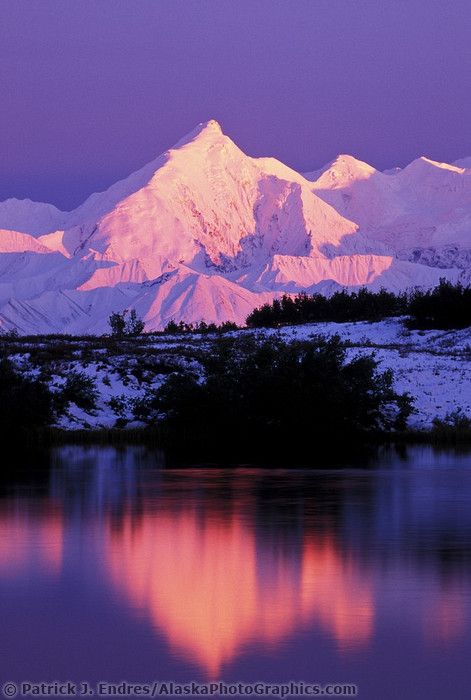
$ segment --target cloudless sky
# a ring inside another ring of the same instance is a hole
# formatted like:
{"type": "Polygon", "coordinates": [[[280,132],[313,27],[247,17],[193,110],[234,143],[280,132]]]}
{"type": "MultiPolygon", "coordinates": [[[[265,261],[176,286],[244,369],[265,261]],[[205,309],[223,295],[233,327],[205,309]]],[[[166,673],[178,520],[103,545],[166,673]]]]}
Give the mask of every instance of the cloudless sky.
{"type": "Polygon", "coordinates": [[[252,155],[274,155],[301,172],[318,167],[344,151],[382,168],[405,164],[423,153],[436,160],[452,161],[471,154],[471,0],[197,0],[0,0],[0,200],[13,195],[51,202],[63,208],[73,208],[93,191],[101,190],[146,163],[177,141],[198,123],[214,117],[242,149],[252,155]]]}

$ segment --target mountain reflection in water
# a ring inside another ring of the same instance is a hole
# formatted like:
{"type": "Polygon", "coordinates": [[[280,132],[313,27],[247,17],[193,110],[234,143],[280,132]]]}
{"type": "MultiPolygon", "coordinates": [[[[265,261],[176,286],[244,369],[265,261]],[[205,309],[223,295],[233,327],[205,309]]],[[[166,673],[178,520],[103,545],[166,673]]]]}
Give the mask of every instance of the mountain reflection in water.
{"type": "MultiPolygon", "coordinates": [[[[329,471],[232,469],[169,469],[162,466],[163,456],[139,446],[121,449],[64,447],[52,451],[49,468],[38,482],[5,479],[0,500],[0,590],[3,600],[22,594],[34,608],[35,591],[52,586],[66,608],[72,580],[75,599],[97,589],[113,607],[114,614],[151,626],[155,634],[154,645],[166,645],[168,654],[199,670],[200,678],[219,678],[250,653],[272,658],[280,671],[298,639],[310,639],[312,656],[317,646],[340,659],[363,659],[391,633],[413,641],[423,650],[469,647],[471,601],[471,476],[466,456],[433,453],[429,448],[417,448],[402,456],[390,449],[381,454],[370,468],[329,471]]],[[[285,680],[292,675],[287,667],[285,680]]]]}

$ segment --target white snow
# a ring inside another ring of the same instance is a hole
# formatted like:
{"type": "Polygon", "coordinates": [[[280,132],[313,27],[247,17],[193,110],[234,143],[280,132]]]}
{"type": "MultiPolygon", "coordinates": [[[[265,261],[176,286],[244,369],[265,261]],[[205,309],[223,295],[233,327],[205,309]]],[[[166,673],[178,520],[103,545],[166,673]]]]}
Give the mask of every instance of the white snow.
{"type": "Polygon", "coordinates": [[[61,212],[51,205],[11,199],[0,204],[0,327],[26,333],[99,333],[106,330],[109,313],[134,306],[144,319],[148,330],[160,329],[171,319],[188,322],[232,320],[242,324],[251,309],[285,292],[314,291],[329,293],[340,287],[381,286],[397,291],[416,286],[433,287],[440,278],[471,280],[471,171],[466,160],[450,165],[421,157],[405,168],[383,173],[349,155],[342,155],[318,171],[302,175],[273,158],[249,158],[223,133],[219,124],[213,120],[200,125],[164,154],[102,193],[93,194],[73,212],[61,212]]]}
{"type": "MultiPolygon", "coordinates": [[[[186,368],[201,374],[198,353],[210,351],[211,335],[186,334],[182,336],[144,336],[124,343],[118,353],[108,354],[105,341],[99,339],[83,340],[43,340],[39,347],[46,352],[56,344],[65,350],[62,359],[58,350],[51,353],[51,359],[33,360],[39,346],[36,342],[17,340],[10,358],[25,372],[38,374],[40,370],[50,371],[49,385],[57,391],[72,371],[83,372],[94,379],[99,395],[96,411],[86,412],[72,404],[66,415],[60,419],[59,425],[69,429],[114,427],[118,419],[125,426],[134,425],[133,405],[151,389],[157,391],[170,372],[186,368]]],[[[308,340],[319,335],[326,336],[339,335],[347,350],[347,357],[363,354],[374,354],[381,370],[393,369],[396,390],[409,392],[413,398],[416,411],[409,419],[409,427],[419,429],[430,428],[435,417],[444,418],[450,413],[459,409],[471,419],[471,329],[456,331],[407,331],[401,319],[389,319],[378,323],[327,323],[285,327],[281,330],[238,331],[234,334],[255,333],[266,335],[279,334],[287,340],[301,339],[308,340]]]]}
{"type": "Polygon", "coordinates": [[[471,419],[471,329],[456,331],[407,331],[400,319],[389,319],[378,323],[361,322],[340,324],[332,323],[294,326],[283,331],[284,337],[306,339],[317,334],[328,336],[339,334],[343,342],[351,345],[348,355],[372,352],[380,363],[380,369],[393,369],[396,388],[399,392],[407,391],[413,398],[416,412],[409,418],[409,427],[420,429],[430,428],[435,417],[443,419],[448,414],[460,409],[471,419]]]}

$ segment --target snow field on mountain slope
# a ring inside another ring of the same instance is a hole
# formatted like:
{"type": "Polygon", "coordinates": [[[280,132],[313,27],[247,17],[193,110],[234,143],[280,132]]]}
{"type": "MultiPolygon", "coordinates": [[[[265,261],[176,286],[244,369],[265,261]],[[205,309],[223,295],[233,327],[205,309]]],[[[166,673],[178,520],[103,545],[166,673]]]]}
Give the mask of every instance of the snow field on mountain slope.
{"type": "Polygon", "coordinates": [[[471,169],[420,158],[386,174],[351,156],[342,155],[306,178],[274,158],[253,158],[241,151],[214,120],[201,124],[162,155],[102,193],[93,194],[73,212],[61,212],[51,205],[12,199],[0,204],[0,230],[0,244],[0,328],[26,333],[105,333],[109,313],[133,306],[143,318],[149,331],[163,328],[170,319],[192,323],[234,321],[242,325],[249,311],[283,292],[328,292],[340,287],[355,288],[362,285],[399,291],[416,287],[433,288],[441,277],[468,282],[471,274],[471,169]]]}

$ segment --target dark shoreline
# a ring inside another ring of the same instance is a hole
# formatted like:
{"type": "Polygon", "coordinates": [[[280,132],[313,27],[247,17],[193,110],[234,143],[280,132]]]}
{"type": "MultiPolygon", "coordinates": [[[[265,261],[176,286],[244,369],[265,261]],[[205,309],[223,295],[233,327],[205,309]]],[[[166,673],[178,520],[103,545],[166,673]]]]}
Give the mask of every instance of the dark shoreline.
{"type": "Polygon", "coordinates": [[[412,446],[429,446],[438,451],[449,449],[471,452],[471,432],[449,431],[445,434],[436,430],[364,435],[363,440],[345,441],[346,445],[332,445],[316,443],[300,445],[268,445],[264,444],[250,445],[228,445],[220,442],[211,444],[178,439],[169,439],[162,429],[137,428],[129,429],[124,428],[69,430],[51,428],[42,431],[7,437],[18,445],[18,451],[32,456],[61,446],[87,446],[125,448],[129,446],[141,446],[161,451],[165,456],[165,462],[168,467],[223,467],[231,468],[242,466],[257,468],[363,468],[374,459],[382,449],[393,447],[400,451],[412,446]]]}
{"type": "MultiPolygon", "coordinates": [[[[181,436],[174,436],[169,440],[161,428],[143,428],[103,428],[70,430],[62,428],[50,428],[44,431],[44,438],[54,444],[75,443],[105,443],[151,444],[163,448],[171,447],[176,440],[181,440],[181,436]]],[[[447,430],[438,429],[416,430],[409,430],[401,432],[387,433],[370,433],[363,435],[364,439],[356,441],[356,445],[367,444],[467,444],[471,445],[471,430],[459,431],[451,428],[447,430]]]]}

